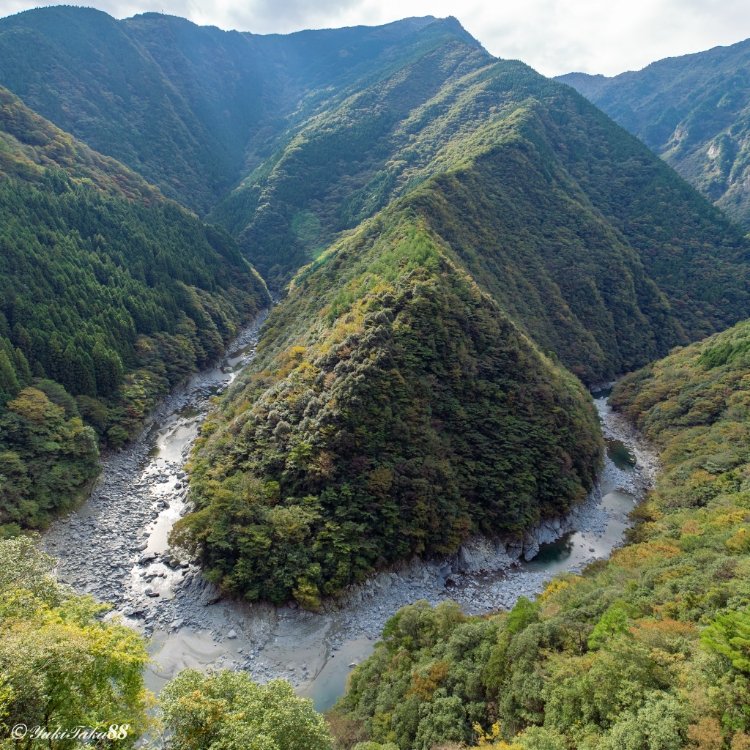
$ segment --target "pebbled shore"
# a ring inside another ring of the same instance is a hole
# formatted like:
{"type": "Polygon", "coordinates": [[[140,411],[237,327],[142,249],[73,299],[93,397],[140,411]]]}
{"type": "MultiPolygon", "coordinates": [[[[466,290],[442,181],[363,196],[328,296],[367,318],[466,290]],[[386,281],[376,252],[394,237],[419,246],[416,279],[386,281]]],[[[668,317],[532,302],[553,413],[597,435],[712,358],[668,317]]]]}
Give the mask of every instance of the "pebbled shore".
{"type": "Polygon", "coordinates": [[[204,580],[195,565],[171,559],[166,540],[171,524],[184,513],[187,488],[184,464],[213,396],[225,389],[244,365],[253,358],[262,316],[240,334],[219,366],[196,375],[162,402],[138,439],[121,452],[104,458],[102,476],[84,506],[52,525],[40,545],[59,560],[58,576],[77,590],[114,604],[114,613],[151,638],[152,665],[146,680],[156,690],[184,666],[246,669],[261,681],[283,676],[324,710],[342,692],[350,666],[368,656],[387,619],[403,606],[423,598],[434,604],[446,599],[456,599],[467,613],[478,614],[511,607],[520,596],[536,596],[552,576],[564,570],[577,571],[597,558],[608,557],[629,524],[627,514],[650,486],[658,468],[656,456],[624,418],[611,410],[605,397],[595,399],[606,439],[621,442],[636,460],[636,467],[619,468],[608,457],[598,485],[587,501],[563,518],[546,521],[522,539],[472,540],[453,558],[435,562],[413,561],[380,573],[315,614],[291,606],[279,607],[220,600],[216,588],[204,580]]]}

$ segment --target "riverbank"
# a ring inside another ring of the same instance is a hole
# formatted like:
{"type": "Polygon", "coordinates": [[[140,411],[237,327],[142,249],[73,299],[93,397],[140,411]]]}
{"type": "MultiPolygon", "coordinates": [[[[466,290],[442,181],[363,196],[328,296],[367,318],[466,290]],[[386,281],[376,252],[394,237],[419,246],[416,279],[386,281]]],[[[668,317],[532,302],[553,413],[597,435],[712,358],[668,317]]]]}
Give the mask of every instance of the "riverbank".
{"type": "Polygon", "coordinates": [[[386,621],[401,607],[422,598],[434,604],[448,598],[458,601],[467,613],[480,614],[511,606],[520,596],[535,596],[552,576],[565,570],[577,571],[594,560],[607,557],[623,538],[630,512],[652,482],[657,466],[655,455],[621,416],[613,413],[604,394],[595,399],[610,450],[596,491],[567,517],[546,522],[523,539],[491,543],[480,539],[468,544],[455,557],[437,562],[413,561],[376,575],[318,613],[305,612],[292,605],[284,607],[219,600],[219,592],[203,579],[196,566],[171,559],[166,540],[172,525],[185,511],[186,479],[183,467],[213,395],[223,391],[253,356],[262,317],[244,330],[220,365],[197,375],[160,405],[144,432],[131,446],[104,461],[102,475],[87,503],[48,530],[41,545],[59,560],[58,575],[76,589],[115,604],[115,612],[150,638],[153,661],[147,676],[148,686],[155,691],[184,667],[246,669],[260,682],[279,677],[290,680],[301,694],[312,696],[319,710],[328,708],[342,692],[351,666],[369,655],[386,621]]]}

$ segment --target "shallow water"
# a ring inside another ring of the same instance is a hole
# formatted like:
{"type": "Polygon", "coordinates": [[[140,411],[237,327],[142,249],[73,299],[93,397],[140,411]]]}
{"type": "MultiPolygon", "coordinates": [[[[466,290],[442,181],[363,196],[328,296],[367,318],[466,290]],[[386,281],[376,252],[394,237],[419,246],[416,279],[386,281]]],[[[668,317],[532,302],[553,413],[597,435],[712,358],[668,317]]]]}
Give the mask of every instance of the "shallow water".
{"type": "Polygon", "coordinates": [[[605,393],[595,399],[609,445],[598,491],[571,516],[575,530],[553,544],[543,545],[535,559],[498,572],[451,575],[450,588],[446,584],[447,561],[408,563],[399,569],[382,573],[351,592],[342,602],[317,614],[293,608],[217,600],[218,592],[202,579],[196,565],[172,558],[167,539],[173,524],[186,512],[186,478],[183,466],[214,395],[227,387],[253,355],[261,319],[245,330],[220,365],[199,374],[163,402],[141,437],[122,452],[105,460],[102,475],[87,504],[52,526],[41,545],[59,560],[58,575],[79,590],[115,604],[115,614],[150,638],[151,665],[146,674],[147,685],[156,692],[183,667],[245,669],[260,681],[281,677],[291,680],[300,694],[311,697],[319,710],[328,709],[343,692],[351,669],[370,654],[386,620],[404,605],[423,598],[434,604],[452,597],[469,613],[478,614],[512,606],[519,596],[534,596],[558,572],[580,570],[593,560],[607,557],[622,540],[629,514],[649,482],[651,454],[618,415],[611,413],[605,393]]]}
{"type": "Polygon", "coordinates": [[[618,469],[627,470],[636,466],[636,461],[635,457],[626,445],[620,440],[611,439],[606,441],[607,456],[613,462],[618,469]]]}
{"type": "Polygon", "coordinates": [[[522,567],[532,571],[543,571],[554,575],[579,568],[591,561],[591,557],[602,559],[609,556],[613,548],[622,543],[625,530],[629,527],[628,516],[635,506],[636,498],[628,492],[613,489],[602,496],[601,505],[608,515],[608,521],[604,530],[598,533],[576,531],[567,533],[558,541],[542,545],[538,554],[532,561],[522,563],[522,567]]]}

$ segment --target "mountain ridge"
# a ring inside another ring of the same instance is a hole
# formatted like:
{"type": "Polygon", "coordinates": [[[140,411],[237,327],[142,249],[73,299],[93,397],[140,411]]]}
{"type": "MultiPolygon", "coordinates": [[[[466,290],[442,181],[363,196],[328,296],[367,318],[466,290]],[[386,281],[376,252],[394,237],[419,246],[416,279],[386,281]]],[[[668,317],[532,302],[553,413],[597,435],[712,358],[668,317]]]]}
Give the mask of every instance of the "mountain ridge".
{"type": "Polygon", "coordinates": [[[705,195],[746,228],[750,227],[750,197],[746,188],[750,149],[750,38],[735,44],[657,61],[638,71],[629,71],[613,77],[571,73],[556,79],[576,88],[661,156],[705,195]]]}
{"type": "MultiPolygon", "coordinates": [[[[749,312],[748,263],[750,248],[741,231],[638,141],[581,96],[515,62],[497,61],[451,80],[432,97],[399,98],[404,109],[389,105],[391,78],[379,82],[328,115],[316,118],[275,164],[291,163],[276,177],[272,168],[259,177],[260,214],[285,209],[245,250],[274,247],[269,256],[297,271],[262,334],[256,358],[210,416],[192,457],[190,472],[195,511],[176,524],[173,541],[201,557],[210,579],[234,595],[277,602],[291,598],[312,609],[377,569],[409,556],[451,554],[470,534],[520,533],[543,517],[560,513],[587,493],[599,441],[588,398],[561,365],[590,383],[606,379],[749,312]],[[383,167],[358,160],[362,143],[390,144],[404,131],[403,150],[382,148],[394,186],[403,175],[403,190],[377,196],[345,231],[332,231],[347,187],[370,182],[383,167]],[[331,237],[323,249],[277,240],[300,212],[307,212],[310,236],[331,237]],[[381,107],[396,118],[374,133],[360,129],[381,107]],[[494,331],[487,342],[479,331],[494,331]]],[[[399,85],[413,80],[423,58],[394,77],[399,85]]]]}
{"type": "MultiPolygon", "coordinates": [[[[116,142],[144,172],[157,170],[165,193],[186,196],[235,235],[243,252],[277,290],[292,282],[261,335],[258,359],[218,406],[195,453],[192,485],[197,511],[183,519],[176,535],[202,557],[214,579],[234,594],[282,601],[294,596],[307,607],[383,565],[381,545],[396,557],[454,551],[467,534],[495,527],[519,532],[545,515],[566,509],[590,489],[601,445],[585,392],[569,371],[588,384],[605,380],[750,314],[750,247],[741,233],[648,149],[571,88],[545,78],[521,62],[495,60],[452,19],[263,37],[212,29],[153,14],[116,22],[105,14],[54,9],[0,22],[0,48],[21,56],[13,34],[44,41],[38,60],[10,72],[29,97],[68,116],[71,129],[116,142]],[[277,570],[258,575],[267,545],[276,547],[277,570]],[[353,549],[353,541],[367,535],[383,544],[353,549]],[[217,179],[198,195],[192,187],[210,173],[217,179]],[[387,433],[401,436],[392,451],[378,441],[387,433]],[[132,112],[126,105],[155,74],[132,112]],[[466,418],[474,403],[484,403],[483,413],[466,418]],[[113,53],[122,56],[122,67],[111,72],[113,53]],[[401,541],[391,538],[398,525],[408,530],[401,541]],[[50,56],[58,63],[50,75],[43,66],[50,56]],[[107,44],[91,36],[101,25],[107,44]],[[489,341],[477,320],[497,334],[489,341]],[[305,554],[288,540],[305,540],[305,554]],[[442,521],[429,521],[431,507],[442,521]]],[[[235,245],[217,230],[206,230],[236,262],[235,245]]],[[[13,56],[0,56],[0,83],[9,72],[13,56]]]]}
{"type": "Polygon", "coordinates": [[[280,117],[294,122],[298,101],[309,100],[303,108],[315,107],[315,96],[325,98],[325,87],[353,78],[383,55],[399,57],[396,45],[407,38],[431,33],[460,36],[466,45],[481,46],[456,23],[437,20],[415,28],[395,22],[389,25],[391,33],[383,35],[382,27],[355,27],[343,30],[346,38],[332,49],[329,39],[341,37],[337,31],[300,32],[296,35],[262,35],[201,27],[178,17],[147,13],[119,21],[98,10],[54,6],[0,19],[0,83],[15,92],[35,110],[101,152],[109,154],[140,172],[170,196],[203,213],[240,179],[247,149],[262,148],[263,133],[280,117]],[[160,121],[168,138],[151,133],[147,121],[160,121]],[[342,69],[338,55],[346,52],[349,65],[342,69]],[[33,60],[22,52],[28,48],[37,49],[33,60]],[[279,70],[279,60],[286,57],[287,70],[279,70]],[[112,74],[116,70],[127,71],[127,76],[112,74]]]}
{"type": "Polygon", "coordinates": [[[98,445],[118,447],[135,434],[161,394],[218,355],[240,325],[268,301],[266,288],[227,234],[199,223],[197,218],[110,157],[101,156],[34,113],[7,90],[0,88],[0,437],[0,537],[27,528],[42,528],[60,511],[69,509],[84,496],[98,472],[98,445]]]}

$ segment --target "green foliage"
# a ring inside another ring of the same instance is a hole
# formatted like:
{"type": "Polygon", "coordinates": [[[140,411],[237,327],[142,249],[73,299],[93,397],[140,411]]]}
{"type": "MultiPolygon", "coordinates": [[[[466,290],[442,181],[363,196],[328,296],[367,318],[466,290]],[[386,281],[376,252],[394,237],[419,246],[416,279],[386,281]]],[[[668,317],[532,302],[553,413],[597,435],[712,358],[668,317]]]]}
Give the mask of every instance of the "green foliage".
{"type": "Polygon", "coordinates": [[[750,514],[748,421],[750,417],[750,387],[744,355],[708,361],[705,352],[742,350],[750,335],[750,322],[681,350],[622,380],[613,391],[612,402],[631,416],[659,447],[664,466],[655,488],[637,512],[640,522],[631,533],[630,543],[580,576],[569,575],[553,581],[535,604],[521,599],[512,611],[485,618],[442,617],[425,605],[400,611],[387,625],[372,657],[353,672],[348,693],[334,710],[333,727],[347,726],[350,735],[379,742],[395,742],[400,749],[431,747],[419,738],[500,748],[660,749],[746,747],[750,730],[750,614],[750,547],[746,543],[750,514]]]}
{"type": "Polygon", "coordinates": [[[449,555],[472,533],[520,532],[543,517],[564,511],[590,487],[597,460],[596,430],[574,384],[526,338],[526,334],[587,382],[607,378],[750,312],[743,236],[648,151],[567,88],[543,79],[521,63],[500,62],[467,72],[462,54],[449,45],[424,52],[307,124],[274,159],[273,168],[260,170],[238,192],[252,192],[262,204],[243,237],[248,249],[277,280],[313,256],[291,281],[290,292],[269,321],[256,364],[208,421],[193,464],[192,485],[197,510],[178,524],[173,540],[200,554],[210,577],[227,591],[252,599],[284,600],[292,596],[309,608],[378,568],[411,555],[449,555]],[[341,214],[343,187],[364,179],[379,195],[365,211],[341,214]],[[457,66],[435,91],[416,85],[446,58],[457,66]],[[390,200],[386,208],[320,253],[320,245],[390,200]],[[365,143],[375,159],[389,159],[392,179],[380,179],[383,165],[357,160],[365,143]],[[278,496],[265,496],[269,481],[279,488],[278,496]]]}
{"type": "Polygon", "coordinates": [[[68,416],[63,408],[52,402],[41,390],[27,386],[0,413],[0,532],[11,533],[20,526],[44,527],[55,513],[69,508],[81,498],[98,472],[98,451],[95,433],[90,427],[86,427],[78,415],[68,416]]]}
{"type": "Polygon", "coordinates": [[[264,685],[255,684],[246,673],[223,671],[208,675],[189,669],[181,672],[163,690],[160,700],[166,732],[166,746],[178,750],[331,750],[332,744],[324,719],[314,711],[310,700],[296,697],[290,684],[279,679],[264,685]]]}
{"type": "Polygon", "coordinates": [[[721,654],[730,660],[734,668],[750,676],[750,608],[743,611],[731,611],[720,615],[701,633],[701,639],[706,647],[721,654]]]}
{"type": "Polygon", "coordinates": [[[0,89],[0,137],[7,137],[8,150],[0,171],[0,534],[12,533],[20,527],[45,527],[55,512],[69,508],[82,497],[97,472],[97,437],[103,445],[117,447],[133,434],[158,397],[196,369],[216,358],[243,320],[256,313],[268,298],[265,288],[225,233],[205,226],[177,206],[161,199],[157,191],[111,160],[99,156],[26,109],[17,99],[0,89]],[[35,167],[25,176],[19,164],[35,167]]]}
{"type": "Polygon", "coordinates": [[[497,61],[479,67],[463,46],[447,43],[425,51],[309,121],[289,138],[288,143],[229,196],[213,215],[240,233],[240,245],[273,284],[282,284],[303,264],[327,262],[321,249],[397,199],[440,237],[445,249],[546,352],[554,352],[563,364],[586,382],[601,382],[667,353],[672,346],[707,335],[750,314],[744,239],[740,232],[645,148],[569,89],[549,81],[519,62],[497,61]]]}
{"type": "Polygon", "coordinates": [[[627,632],[630,617],[634,614],[631,607],[624,602],[618,601],[610,606],[603,614],[592,630],[587,642],[589,650],[595,650],[601,647],[611,638],[619,634],[623,634],[627,632]]]}
{"type": "MultiPolygon", "coordinates": [[[[117,746],[132,747],[148,724],[147,714],[150,698],[143,685],[142,670],[148,659],[143,640],[130,628],[100,620],[107,608],[88,597],[75,596],[50,576],[55,560],[38,552],[33,539],[23,537],[0,542],[0,727],[7,738],[12,726],[23,723],[32,729],[37,725],[50,734],[59,728],[73,730],[77,727],[107,733],[112,725],[128,725],[127,737],[117,739],[117,746]]],[[[29,738],[18,742],[25,747],[63,749],[81,747],[81,740],[74,738],[29,738]]],[[[10,740],[3,739],[1,745],[11,747],[10,740]]]]}
{"type": "Polygon", "coordinates": [[[442,252],[439,240],[419,223],[397,214],[396,221],[368,228],[297,279],[297,286],[269,326],[261,355],[206,423],[192,466],[192,490],[197,510],[176,524],[174,540],[199,552],[210,577],[227,591],[252,599],[285,600],[293,595],[303,606],[316,607],[320,596],[334,594],[383,565],[415,555],[448,555],[472,534],[521,533],[543,517],[559,514],[584,497],[592,485],[601,454],[597,423],[587,394],[575,380],[541,354],[492,302],[442,252]],[[283,316],[308,329],[293,346],[283,316]]]}
{"type": "MultiPolygon", "coordinates": [[[[252,169],[290,139],[299,123],[382,75],[384,71],[440,43],[455,43],[475,65],[482,65],[490,57],[453,19],[410,19],[380,28],[310,31],[303,34],[265,36],[200,27],[177,17],[148,12],[122,21],[90,8],[56,7],[21,13],[0,20],[0,83],[18,94],[29,106],[102,153],[115,157],[159,186],[166,195],[204,213],[246,176],[245,165],[252,169]]],[[[325,167],[337,169],[334,158],[325,167]]]]}

